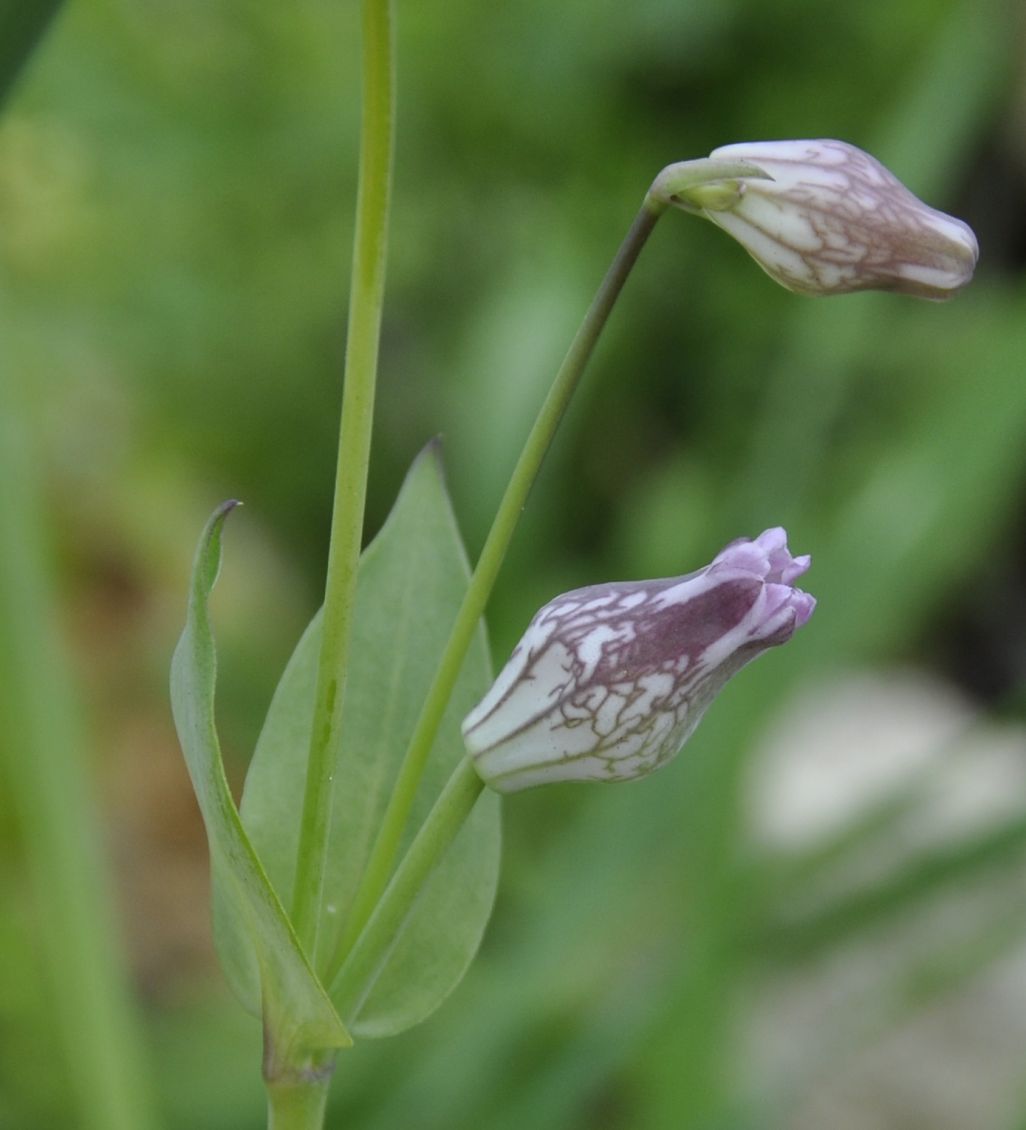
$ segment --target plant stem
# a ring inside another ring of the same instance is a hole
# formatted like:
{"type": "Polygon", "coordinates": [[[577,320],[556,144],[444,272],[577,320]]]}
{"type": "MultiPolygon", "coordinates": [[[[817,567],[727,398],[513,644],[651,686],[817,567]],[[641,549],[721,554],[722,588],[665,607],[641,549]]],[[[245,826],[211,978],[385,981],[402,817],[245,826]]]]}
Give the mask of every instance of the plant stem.
{"type": "Polygon", "coordinates": [[[620,292],[665,204],[649,196],[635,219],[590,306],[528,436],[495,517],[420,714],[351,909],[327,977],[339,968],[369,917],[388,880],[423,771],[450,696],[478,622],[484,610],[531,489],[557,429],[620,292]]]}
{"type": "Polygon", "coordinates": [[[464,758],[457,766],[430,812],[333,982],[329,981],[332,997],[344,1022],[354,1016],[373,983],[373,977],[387,953],[428,877],[456,836],[485,786],[468,758],[464,758]]]}
{"type": "Polygon", "coordinates": [[[331,1080],[330,1070],[325,1076],[300,1080],[267,1082],[268,1108],[268,1130],[322,1130],[326,1106],[331,1080]]]}
{"type": "Polygon", "coordinates": [[[292,917],[300,940],[315,962],[327,843],[332,815],[333,781],[341,731],[358,561],[361,548],[385,279],[394,142],[394,27],[392,0],[364,0],[361,147],[348,331],[339,448],[314,715],[292,903],[292,917]]]}

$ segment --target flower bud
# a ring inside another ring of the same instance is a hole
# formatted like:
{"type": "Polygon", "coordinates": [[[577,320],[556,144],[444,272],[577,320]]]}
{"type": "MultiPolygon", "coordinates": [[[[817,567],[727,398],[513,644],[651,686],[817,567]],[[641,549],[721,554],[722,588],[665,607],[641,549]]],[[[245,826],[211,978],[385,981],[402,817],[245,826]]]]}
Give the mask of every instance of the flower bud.
{"type": "Polygon", "coordinates": [[[738,240],[771,277],[790,290],[811,295],[829,295],[868,289],[889,290],[931,299],[949,298],[971,280],[979,250],[973,231],[961,221],[927,206],[870,154],[838,140],[806,140],[732,144],[715,150],[710,159],[752,163],[773,179],[743,179],[740,194],[723,208],[703,206],[703,214],[738,240]]]}
{"type": "Polygon", "coordinates": [[[736,671],[767,648],[786,642],[812,613],[816,600],[792,585],[809,566],[810,558],[790,555],[783,528],[729,544],[706,568],[681,578],[602,584],[565,593],[540,609],[490,691],[463,723],[464,740],[482,779],[497,791],[510,792],[559,780],[621,781],[646,775],[675,756],[718,691],[736,671]]]}

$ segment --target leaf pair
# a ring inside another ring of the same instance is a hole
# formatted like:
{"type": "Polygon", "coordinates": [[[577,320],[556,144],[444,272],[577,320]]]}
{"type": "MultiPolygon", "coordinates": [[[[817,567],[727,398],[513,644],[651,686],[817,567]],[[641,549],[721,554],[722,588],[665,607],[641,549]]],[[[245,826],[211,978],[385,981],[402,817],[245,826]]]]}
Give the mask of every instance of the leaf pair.
{"type": "MultiPolygon", "coordinates": [[[[347,1046],[350,1032],[367,1036],[390,1036],[426,1018],[458,983],[477,949],[494,898],[499,858],[498,797],[486,794],[422,891],[356,1015],[341,1017],[298,942],[284,909],[289,903],[299,834],[320,640],[320,614],[313,619],[285,670],[270,707],[245,785],[241,819],[227,787],[214,722],[215,654],[207,607],[220,562],[220,534],[230,503],[217,510],[204,531],[195,562],[187,623],[172,664],[172,702],[178,731],[207,830],[215,891],[215,933],[225,972],[247,1009],[262,1017],[276,1054],[294,1063],[312,1051],[347,1046]]],[[[315,957],[320,970],[330,961],[418,712],[470,576],[435,450],[427,449],[412,466],[389,519],[360,561],[341,749],[333,781],[336,787],[319,933],[324,949],[315,957]]],[[[491,682],[486,642],[480,630],[455,689],[413,813],[409,839],[462,754],[458,723],[491,682]]]]}

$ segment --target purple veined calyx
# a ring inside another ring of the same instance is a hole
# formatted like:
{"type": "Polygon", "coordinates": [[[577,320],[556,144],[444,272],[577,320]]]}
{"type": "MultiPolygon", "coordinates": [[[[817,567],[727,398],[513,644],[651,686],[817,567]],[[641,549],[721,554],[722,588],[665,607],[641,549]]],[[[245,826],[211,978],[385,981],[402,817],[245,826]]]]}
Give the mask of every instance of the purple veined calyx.
{"type": "Polygon", "coordinates": [[[749,164],[765,175],[739,178],[674,194],[674,169],[687,166],[668,166],[654,183],[660,198],[687,211],[700,213],[734,237],[772,278],[790,290],[809,295],[832,295],[870,289],[893,291],[935,300],[950,298],[971,280],[978,257],[978,241],[969,225],[924,203],[871,154],[840,140],[819,139],[741,143],[722,146],[709,155],[711,161],[749,164]]]}
{"type": "Polygon", "coordinates": [[[786,642],[811,616],[816,600],[793,583],[809,567],[810,557],[790,555],[784,530],[774,527],[753,540],[740,539],[725,548],[707,567],[686,576],[659,580],[602,584],[568,592],[547,603],[536,615],[489,692],[463,723],[464,740],[480,776],[497,791],[512,792],[549,782],[568,780],[622,781],[644,776],[674,757],[698,723],[707,706],[730,677],[766,649],[786,642]]]}

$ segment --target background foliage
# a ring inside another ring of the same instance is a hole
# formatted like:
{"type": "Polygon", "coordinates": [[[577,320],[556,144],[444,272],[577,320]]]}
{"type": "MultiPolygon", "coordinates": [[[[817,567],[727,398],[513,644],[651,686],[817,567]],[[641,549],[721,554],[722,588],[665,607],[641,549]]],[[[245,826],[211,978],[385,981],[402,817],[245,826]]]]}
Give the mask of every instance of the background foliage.
{"type": "MultiPolygon", "coordinates": [[[[400,3],[400,132],[392,260],[368,534],[382,523],[408,463],[430,435],[443,433],[455,505],[474,553],[534,409],[619,238],[658,168],[734,140],[836,135],[873,151],[924,197],[972,222],[983,248],[977,283],[951,306],[872,295],[820,303],[779,291],[711,226],[669,215],[643,256],[535,494],[489,617],[495,656],[503,660],[534,609],[560,590],[601,580],[675,574],[699,566],[729,538],[785,523],[821,604],[811,627],[728,689],[678,763],[630,789],[551,788],[506,803],[507,850],[496,916],[469,979],[427,1027],[344,1055],[331,1124],[355,1129],[874,1127],[1026,1127],[1026,739],[1023,686],[1026,669],[1026,331],[1022,29],[1020,6],[1000,0],[870,0],[854,5],[717,0],[400,3]]],[[[28,444],[75,689],[48,686],[52,709],[76,716],[117,893],[120,941],[144,1035],[142,1067],[166,1128],[260,1126],[259,1031],[230,998],[211,955],[203,836],[166,709],[166,665],[182,619],[191,547],[206,515],[223,497],[243,497],[214,606],[221,652],[220,721],[229,766],[240,781],[273,686],[319,595],[330,503],[355,171],[357,5],[331,0],[74,1],[60,14],[0,122],[0,244],[5,444],[28,444]]],[[[19,735],[6,730],[0,761],[0,1127],[88,1124],[53,1038],[61,1014],[48,952],[75,963],[76,938],[56,938],[40,910],[39,819],[18,801],[19,735]]]]}

